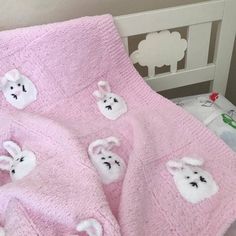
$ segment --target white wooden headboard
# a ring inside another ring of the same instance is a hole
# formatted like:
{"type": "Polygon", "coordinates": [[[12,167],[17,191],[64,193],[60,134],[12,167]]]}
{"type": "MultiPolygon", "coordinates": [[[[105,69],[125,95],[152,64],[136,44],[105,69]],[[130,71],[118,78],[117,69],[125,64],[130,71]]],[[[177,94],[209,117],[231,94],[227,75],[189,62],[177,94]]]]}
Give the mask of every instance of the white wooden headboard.
{"type": "MultiPolygon", "coordinates": [[[[160,39],[160,33],[152,33],[155,32],[182,27],[187,27],[187,48],[185,52],[185,68],[177,70],[172,68],[169,73],[155,74],[155,66],[161,67],[157,62],[148,60],[145,65],[148,67],[148,76],[144,78],[147,82],[154,90],[159,91],[175,88],[207,81],[211,81],[211,90],[217,91],[225,95],[231,58],[234,43],[236,28],[236,0],[212,0],[206,2],[187,5],[182,6],[132,14],[115,17],[115,22],[128,52],[129,52],[128,37],[136,35],[144,34],[156,36],[160,39]],[[208,57],[212,25],[215,20],[219,22],[217,31],[214,55],[213,63],[208,63],[208,57]]],[[[153,40],[150,40],[146,55],[151,54],[153,59],[157,55],[161,56],[163,52],[158,52],[158,45],[154,45],[153,40]]],[[[161,44],[160,46],[167,50],[170,45],[165,45],[161,44]]],[[[172,63],[166,63],[167,66],[172,63]]],[[[145,44],[144,40],[141,44],[145,44]]]]}

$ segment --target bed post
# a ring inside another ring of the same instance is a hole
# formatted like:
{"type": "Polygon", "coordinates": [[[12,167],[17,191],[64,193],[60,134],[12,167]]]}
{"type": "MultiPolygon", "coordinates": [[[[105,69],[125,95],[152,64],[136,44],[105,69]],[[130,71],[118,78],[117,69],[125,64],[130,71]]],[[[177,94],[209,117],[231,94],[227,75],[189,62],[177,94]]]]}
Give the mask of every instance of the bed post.
{"type": "Polygon", "coordinates": [[[216,41],[215,53],[214,58],[214,64],[216,65],[215,76],[214,80],[211,84],[211,90],[219,92],[223,95],[224,95],[226,91],[227,83],[229,72],[232,53],[234,44],[236,28],[236,15],[235,11],[236,7],[236,0],[225,0],[225,5],[223,18],[221,22],[219,23],[216,41]]]}

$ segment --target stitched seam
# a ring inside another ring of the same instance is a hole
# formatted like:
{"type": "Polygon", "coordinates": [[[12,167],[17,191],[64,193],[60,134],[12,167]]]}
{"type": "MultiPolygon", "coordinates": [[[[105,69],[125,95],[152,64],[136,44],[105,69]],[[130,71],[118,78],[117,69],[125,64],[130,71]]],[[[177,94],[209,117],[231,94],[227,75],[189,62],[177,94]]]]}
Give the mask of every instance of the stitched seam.
{"type": "Polygon", "coordinates": [[[33,222],[28,215],[28,212],[27,214],[26,210],[22,205],[19,200],[19,199],[16,198],[17,204],[18,208],[19,207],[28,223],[32,228],[38,235],[39,236],[43,236],[38,230],[36,227],[36,226],[33,222]]]}
{"type": "MultiPolygon", "coordinates": [[[[144,163],[141,159],[142,165],[142,169],[145,180],[147,186],[149,191],[151,192],[153,199],[154,204],[159,208],[162,213],[162,215],[166,218],[164,219],[168,219],[168,217],[163,209],[163,208],[156,197],[155,192],[151,187],[149,181],[148,182],[146,173],[145,169],[145,166],[149,164],[150,164],[150,162],[145,164],[144,163]]],[[[183,146],[176,149],[170,153],[163,156],[159,159],[162,159],[172,155],[173,154],[177,151],[179,151],[183,149],[187,146],[189,146],[193,143],[191,141],[190,143],[183,145],[183,146]]],[[[176,234],[179,236],[181,236],[181,233],[176,230],[174,224],[173,225],[172,221],[165,221],[172,227],[170,228],[175,229],[176,234]]]]}
{"type": "MultiPolygon", "coordinates": [[[[38,131],[32,130],[22,124],[21,122],[14,120],[14,119],[13,117],[13,121],[16,125],[20,126],[30,132],[30,133],[39,135],[43,137],[45,137],[50,140],[51,143],[55,145],[62,145],[62,144],[58,142],[53,140],[51,137],[47,136],[46,136],[42,133],[38,131]]],[[[88,169],[94,173],[96,172],[91,168],[83,163],[82,163],[79,161],[75,163],[78,163],[82,166],[88,169]]],[[[69,152],[69,148],[68,147],[63,145],[63,147],[67,149],[69,152]]],[[[79,160],[79,158],[77,159],[79,160]]]]}
{"type": "Polygon", "coordinates": [[[42,38],[50,32],[48,32],[44,33],[44,34],[37,37],[32,41],[28,44],[20,48],[9,54],[5,56],[0,58],[0,60],[2,60],[19,52],[20,51],[25,49],[30,46],[36,41],[42,38]]]}

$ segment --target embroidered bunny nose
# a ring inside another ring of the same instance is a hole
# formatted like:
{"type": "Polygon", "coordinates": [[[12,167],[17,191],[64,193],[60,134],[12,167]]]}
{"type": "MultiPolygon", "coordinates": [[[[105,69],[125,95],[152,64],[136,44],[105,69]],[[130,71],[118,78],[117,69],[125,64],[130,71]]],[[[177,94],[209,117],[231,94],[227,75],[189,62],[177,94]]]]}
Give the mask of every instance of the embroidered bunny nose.
{"type": "Polygon", "coordinates": [[[21,91],[19,90],[14,93],[18,96],[21,94],[21,91]]]}

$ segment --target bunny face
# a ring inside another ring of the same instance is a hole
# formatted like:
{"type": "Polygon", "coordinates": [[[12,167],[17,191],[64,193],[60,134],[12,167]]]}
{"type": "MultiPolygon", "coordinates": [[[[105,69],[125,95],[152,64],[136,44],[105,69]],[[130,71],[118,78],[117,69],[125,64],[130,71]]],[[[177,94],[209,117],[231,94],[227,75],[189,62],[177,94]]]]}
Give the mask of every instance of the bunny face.
{"type": "Polygon", "coordinates": [[[92,162],[95,167],[100,175],[102,180],[104,184],[109,184],[116,181],[120,180],[123,176],[125,172],[125,164],[124,162],[119,156],[112,152],[111,151],[101,150],[101,152],[96,155],[92,156],[91,159],[92,162]]]}
{"type": "Polygon", "coordinates": [[[20,153],[14,158],[14,159],[9,171],[10,171],[10,175],[13,181],[20,179],[21,179],[27,175],[33,170],[36,165],[36,158],[34,154],[30,151],[24,151],[20,153]]]}
{"type": "Polygon", "coordinates": [[[35,168],[36,164],[36,157],[34,153],[30,151],[27,150],[21,151],[20,147],[15,143],[11,141],[7,141],[3,143],[4,148],[8,151],[11,156],[12,157],[6,156],[0,156],[0,161],[2,161],[6,163],[4,164],[0,164],[0,169],[9,171],[10,175],[10,176],[13,181],[21,179],[27,175],[35,168]]]}
{"type": "Polygon", "coordinates": [[[93,94],[97,99],[97,104],[100,111],[105,117],[111,120],[114,120],[121,116],[122,114],[127,112],[127,106],[123,98],[114,93],[111,92],[108,83],[105,81],[100,81],[98,84],[99,90],[95,91],[93,94]]]}
{"type": "Polygon", "coordinates": [[[173,175],[174,181],[178,190],[184,199],[192,203],[197,203],[201,201],[214,195],[218,191],[218,187],[211,175],[207,172],[199,167],[199,166],[203,164],[202,162],[192,162],[192,160],[197,161],[197,159],[184,158],[179,161],[170,161],[167,163],[167,167],[170,173],[173,175]]]}
{"type": "Polygon", "coordinates": [[[10,103],[10,104],[18,109],[22,109],[29,105],[31,103],[36,100],[37,96],[37,91],[35,85],[25,76],[21,74],[16,70],[13,70],[5,74],[5,76],[1,79],[2,85],[2,91],[5,97],[6,101],[10,103]]]}
{"type": "Polygon", "coordinates": [[[116,119],[124,113],[127,112],[127,108],[124,99],[113,93],[107,93],[102,99],[97,102],[99,109],[102,114],[109,119],[114,120],[116,119]]]}
{"type": "Polygon", "coordinates": [[[113,145],[114,144],[108,143],[106,139],[102,140],[97,140],[89,145],[89,153],[90,159],[92,163],[98,172],[101,178],[101,179],[104,184],[109,184],[113,182],[121,180],[124,176],[126,169],[126,165],[122,158],[116,154],[110,151],[110,150],[113,145]]]}

